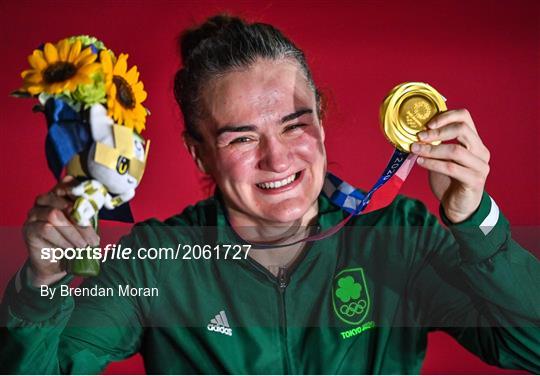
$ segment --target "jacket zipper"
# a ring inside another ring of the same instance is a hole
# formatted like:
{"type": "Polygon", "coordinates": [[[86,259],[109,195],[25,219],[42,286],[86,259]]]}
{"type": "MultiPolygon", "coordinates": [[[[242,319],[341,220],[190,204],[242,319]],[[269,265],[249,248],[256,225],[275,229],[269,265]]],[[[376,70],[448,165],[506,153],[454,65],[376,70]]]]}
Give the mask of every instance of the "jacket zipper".
{"type": "MultiPolygon", "coordinates": [[[[284,365],[284,374],[290,374],[291,363],[289,355],[289,351],[287,341],[287,335],[288,335],[286,314],[285,299],[285,290],[290,281],[290,275],[289,271],[293,271],[304,258],[311,245],[308,245],[301,253],[293,263],[289,267],[289,269],[282,267],[279,268],[277,278],[264,267],[250,257],[246,258],[247,263],[265,275],[270,280],[277,284],[279,294],[280,326],[280,334],[282,346],[284,349],[285,354],[284,365]]],[[[317,233],[320,229],[320,226],[317,226],[317,233]]]]}
{"type": "Polygon", "coordinates": [[[278,287],[280,298],[280,308],[281,314],[280,321],[281,337],[282,345],[284,349],[285,356],[284,367],[284,373],[289,375],[290,371],[290,366],[289,353],[287,339],[287,323],[285,301],[285,290],[289,282],[289,276],[286,268],[280,267],[277,277],[278,287]]]}

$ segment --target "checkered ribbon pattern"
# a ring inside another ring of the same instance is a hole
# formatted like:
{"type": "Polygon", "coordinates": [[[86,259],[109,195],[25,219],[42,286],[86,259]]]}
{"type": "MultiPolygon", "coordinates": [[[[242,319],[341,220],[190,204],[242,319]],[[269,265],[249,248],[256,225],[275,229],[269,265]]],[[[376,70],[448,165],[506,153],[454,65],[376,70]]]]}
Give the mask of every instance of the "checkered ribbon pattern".
{"type": "Polygon", "coordinates": [[[324,194],[337,206],[341,207],[345,211],[354,216],[380,209],[390,204],[396,196],[415,163],[416,156],[395,149],[383,173],[369,192],[365,193],[339,178],[331,173],[327,173],[323,189],[324,194]]]}

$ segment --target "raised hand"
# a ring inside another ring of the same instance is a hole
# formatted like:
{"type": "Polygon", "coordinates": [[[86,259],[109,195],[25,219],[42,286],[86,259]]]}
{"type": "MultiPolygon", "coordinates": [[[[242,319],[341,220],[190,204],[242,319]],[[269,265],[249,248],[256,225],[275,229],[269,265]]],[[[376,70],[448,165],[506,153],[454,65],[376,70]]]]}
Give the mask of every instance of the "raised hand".
{"type": "Polygon", "coordinates": [[[419,165],[429,170],[429,179],[432,190],[441,203],[445,213],[449,220],[455,223],[461,222],[470,217],[479,206],[489,171],[490,152],[482,142],[469,112],[465,109],[447,111],[437,115],[427,124],[428,130],[419,133],[420,142],[413,144],[411,150],[420,157],[416,160],[419,165]],[[438,140],[443,142],[439,145],[431,145],[426,143],[438,140]],[[444,143],[451,140],[457,140],[458,143],[444,143]]]}

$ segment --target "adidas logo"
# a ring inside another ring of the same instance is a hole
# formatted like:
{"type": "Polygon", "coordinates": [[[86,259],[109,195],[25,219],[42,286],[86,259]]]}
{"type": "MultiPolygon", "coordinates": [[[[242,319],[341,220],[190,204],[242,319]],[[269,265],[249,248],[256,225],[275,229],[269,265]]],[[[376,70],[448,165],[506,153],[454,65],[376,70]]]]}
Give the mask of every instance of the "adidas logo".
{"type": "Polygon", "coordinates": [[[222,310],[214,317],[216,318],[211,319],[209,324],[208,324],[207,328],[209,331],[213,331],[224,334],[230,336],[232,336],[232,330],[229,325],[225,312],[222,310]]]}

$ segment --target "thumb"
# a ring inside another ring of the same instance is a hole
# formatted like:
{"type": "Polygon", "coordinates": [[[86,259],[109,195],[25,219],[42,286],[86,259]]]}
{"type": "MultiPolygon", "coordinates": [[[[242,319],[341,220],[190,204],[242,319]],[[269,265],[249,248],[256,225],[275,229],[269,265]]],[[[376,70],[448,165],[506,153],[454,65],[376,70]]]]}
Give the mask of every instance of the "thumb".
{"type": "Polygon", "coordinates": [[[74,177],[70,175],[66,175],[59,181],[62,183],[68,183],[74,180],[74,177]]]}
{"type": "Polygon", "coordinates": [[[55,187],[53,191],[55,195],[63,197],[66,196],[72,196],[71,192],[71,188],[77,184],[77,182],[75,178],[69,175],[65,175],[55,187]]]}

